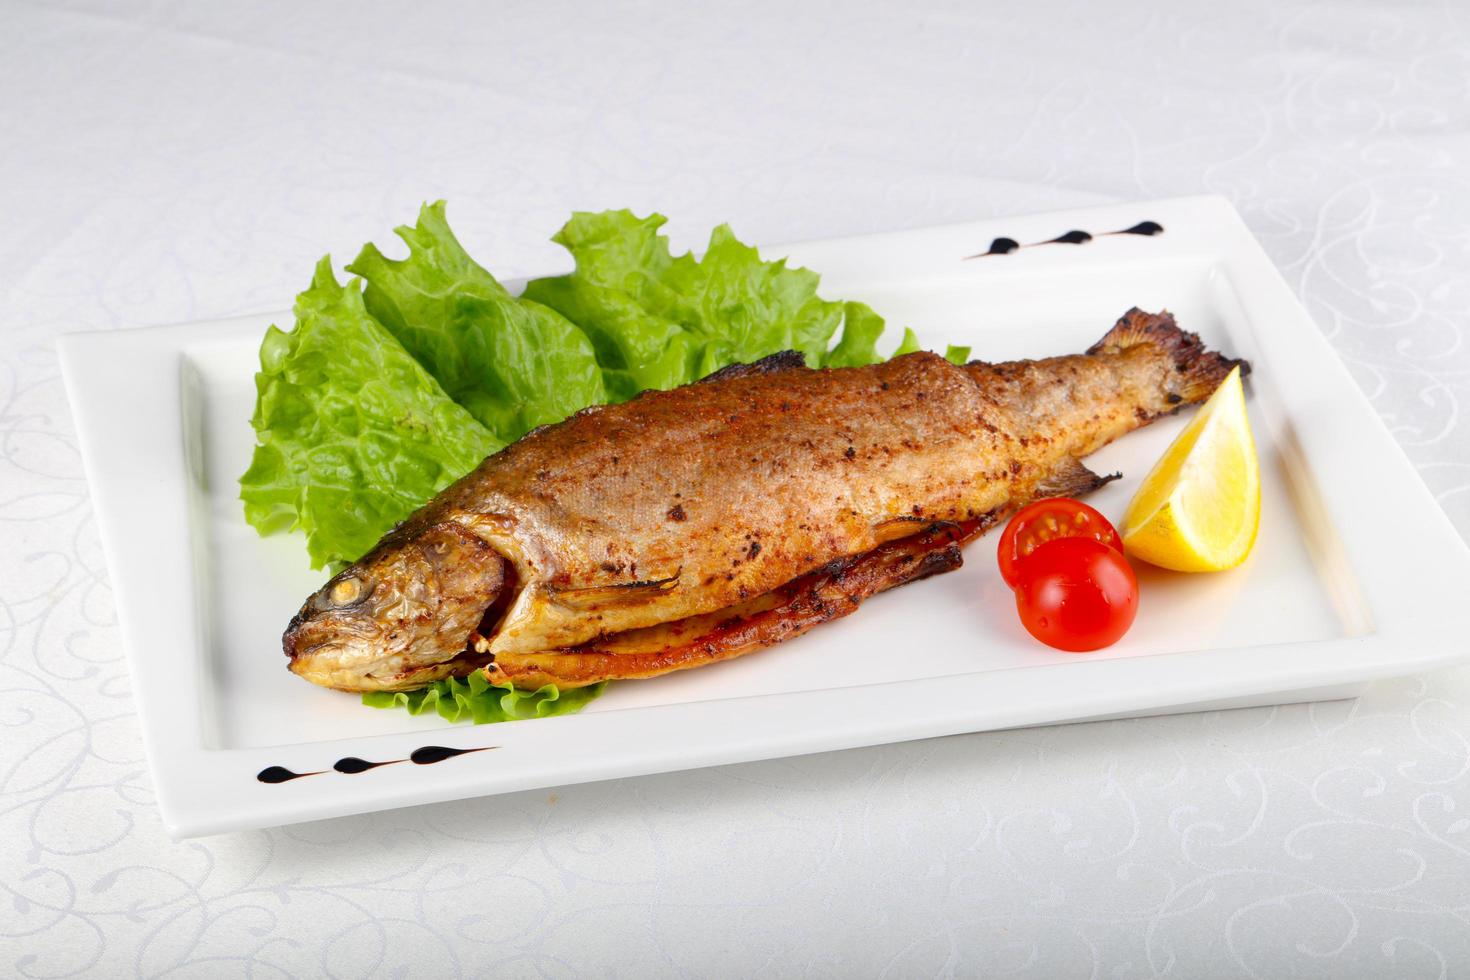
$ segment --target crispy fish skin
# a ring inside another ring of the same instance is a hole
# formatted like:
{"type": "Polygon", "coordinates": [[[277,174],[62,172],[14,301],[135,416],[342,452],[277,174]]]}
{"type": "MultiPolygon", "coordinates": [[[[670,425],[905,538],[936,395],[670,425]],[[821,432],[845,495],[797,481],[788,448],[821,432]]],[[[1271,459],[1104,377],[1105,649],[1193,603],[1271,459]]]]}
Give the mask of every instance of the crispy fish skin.
{"type": "Polygon", "coordinates": [[[477,665],[464,655],[466,639],[489,608],[496,615],[482,653],[515,679],[516,658],[534,657],[541,667],[520,672],[528,686],[552,656],[607,638],[737,607],[832,563],[870,553],[888,540],[925,532],[939,522],[989,521],[1039,496],[1085,493],[1104,482],[1078,460],[1126,431],[1206,397],[1236,362],[1206,350],[1167,315],[1132,310],[1087,354],[1033,361],[956,366],[933,354],[917,353],[865,368],[811,370],[790,354],[727,369],[698,383],[580,412],[564,422],[533,431],[448,488],[309,600],[283,638],[293,671],[319,683],[350,690],[405,689],[477,665]],[[430,538],[452,553],[453,575],[422,555],[430,538]],[[418,587],[402,579],[426,567],[455,587],[418,587]]]}

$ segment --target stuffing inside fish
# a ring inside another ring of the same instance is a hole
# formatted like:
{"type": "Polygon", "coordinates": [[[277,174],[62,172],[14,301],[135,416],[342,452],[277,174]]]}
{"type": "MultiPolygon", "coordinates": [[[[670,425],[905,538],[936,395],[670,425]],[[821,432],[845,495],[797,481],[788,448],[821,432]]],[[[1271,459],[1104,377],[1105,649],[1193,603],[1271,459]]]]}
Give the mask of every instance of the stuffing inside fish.
{"type": "Polygon", "coordinates": [[[306,601],[282,638],[291,669],[314,683],[349,691],[402,690],[479,669],[526,689],[553,682],[567,689],[611,679],[647,677],[749,653],[851,612],[870,594],[960,566],[960,545],[1039,496],[1081,496],[1111,479],[1088,471],[1080,459],[1134,428],[1207,397],[1238,362],[1208,350],[1169,316],[1133,309],[1084,354],[995,364],[976,361],[960,366],[922,351],[868,367],[812,370],[791,352],[724,369],[698,383],[580,412],[558,424],[534,430],[440,493],[306,601]]]}

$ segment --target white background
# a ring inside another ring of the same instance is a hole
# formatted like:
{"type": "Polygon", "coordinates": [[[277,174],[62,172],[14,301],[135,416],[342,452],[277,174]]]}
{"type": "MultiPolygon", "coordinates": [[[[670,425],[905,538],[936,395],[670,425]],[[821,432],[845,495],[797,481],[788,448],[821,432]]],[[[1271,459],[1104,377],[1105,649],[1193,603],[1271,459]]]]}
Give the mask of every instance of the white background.
{"type": "Polygon", "coordinates": [[[0,874],[0,976],[773,976],[1420,977],[1470,975],[1470,670],[1379,684],[1363,700],[971,736],[429,807],[177,844],[164,839],[153,805],[108,586],[52,343],[58,333],[210,318],[284,307],[325,250],[345,258],[441,195],[470,250],[505,277],[566,264],[548,238],[573,208],[629,207],[671,214],[676,244],[691,245],[719,220],[753,242],[792,241],[1143,197],[1219,192],[1234,200],[1461,531],[1470,532],[1470,427],[1459,416],[1470,387],[1470,7],[1463,3],[967,3],[908,10],[808,4],[420,4],[396,13],[357,5],[0,4],[0,874]]]}

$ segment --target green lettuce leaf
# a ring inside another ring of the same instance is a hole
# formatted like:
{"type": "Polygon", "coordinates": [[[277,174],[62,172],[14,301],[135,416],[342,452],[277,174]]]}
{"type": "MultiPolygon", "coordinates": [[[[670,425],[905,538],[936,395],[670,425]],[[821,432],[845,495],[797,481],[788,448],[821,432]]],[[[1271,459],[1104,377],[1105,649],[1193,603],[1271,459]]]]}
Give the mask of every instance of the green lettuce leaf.
{"type": "Polygon", "coordinates": [[[297,297],[294,329],[288,333],[271,326],[262,340],[253,426],[258,440],[251,464],[240,480],[246,520],[262,532],[294,528],[302,529],[314,568],[358,559],[399,521],[502,444],[442,390],[438,383],[366,310],[356,281],[341,286],[323,257],[308,289],[297,297]]]}
{"type": "Polygon", "coordinates": [[[911,328],[905,328],[903,337],[898,347],[891,356],[896,357],[906,354],[915,352],[921,349],[917,336],[911,328]]]}
{"type": "Polygon", "coordinates": [[[366,308],[439,383],[442,389],[506,444],[538,425],[557,422],[581,408],[606,401],[602,375],[589,337],[556,311],[538,303],[513,297],[466,253],[447,225],[444,201],[423,205],[416,226],[395,229],[410,249],[407,259],[389,260],[371,243],[346,268],[364,280],[366,308]]]}
{"type": "Polygon", "coordinates": [[[509,684],[491,684],[480,671],[476,672],[463,679],[451,678],[435,682],[427,687],[405,692],[370,692],[362,694],[362,704],[378,708],[403,708],[415,716],[432,710],[451,723],[470,719],[475,725],[575,713],[602,693],[606,683],[561,692],[556,685],[546,685],[533,692],[519,691],[509,684]]]}
{"type": "Polygon", "coordinates": [[[643,219],[624,211],[577,212],[554,238],[575,257],[576,270],[568,275],[533,280],[524,295],[562,313],[590,336],[612,397],[626,398],[645,388],[668,388],[691,382],[730,363],[755,360],[788,348],[801,351],[810,366],[857,366],[883,360],[875,346],[884,329],[883,320],[864,304],[827,301],[816,295],[820,277],[808,270],[788,267],[785,260],[762,261],[757,250],[740,242],[727,225],[714,228],[705,254],[697,260],[690,254],[674,257],[659,229],[667,219],[656,214],[643,219]]]}
{"type": "Polygon", "coordinates": [[[842,336],[837,345],[828,353],[823,362],[825,367],[852,367],[863,366],[883,360],[876,350],[876,343],[885,329],[884,319],[866,305],[859,302],[846,302],[844,306],[844,324],[842,336]]]}

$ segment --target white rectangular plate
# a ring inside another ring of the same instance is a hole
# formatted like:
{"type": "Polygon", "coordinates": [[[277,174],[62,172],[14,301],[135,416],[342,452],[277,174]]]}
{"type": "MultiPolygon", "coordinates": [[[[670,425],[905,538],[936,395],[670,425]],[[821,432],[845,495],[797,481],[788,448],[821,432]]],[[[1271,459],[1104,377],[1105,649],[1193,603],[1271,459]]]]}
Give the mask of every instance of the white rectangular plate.
{"type": "MultiPolygon", "coordinates": [[[[1081,352],[1127,308],[1168,309],[1212,346],[1253,361],[1250,406],[1263,466],[1263,516],[1258,548],[1244,567],[1224,574],[1188,577],[1141,569],[1141,615],[1117,646],[1088,657],[1051,652],[1024,636],[994,565],[989,538],[969,547],[965,569],[872,599],[855,615],[756,655],[651,681],[618,683],[580,715],[475,728],[362,707],[356,698],[313,687],[285,671],[278,635],[322,575],[309,570],[302,539],[291,534],[262,539],[243,521],[235,480],[249,462],[256,349],[265,326],[289,315],[64,337],[60,348],[114,587],[160,807],[171,834],[189,836],[517,790],[965,732],[1206,705],[1349,693],[1370,679],[1410,673],[1466,657],[1470,607],[1459,594],[1470,577],[1470,555],[1369,405],[1232,208],[1220,198],[1191,198],[1072,211],[766,249],[823,274],[822,295],[868,301],[895,327],[912,325],[927,345],[968,344],[986,361],[1081,352]],[[422,745],[494,749],[427,764],[398,763],[351,776],[332,770],[337,759],[406,760],[422,745]],[[256,778],[272,765],[318,775],[273,785],[256,778]],[[1159,235],[1117,233],[1144,222],[1162,225],[1159,235]],[[1413,562],[1402,561],[1401,541],[1416,542],[1413,562]],[[1079,230],[1092,240],[1048,242],[1079,230]],[[996,238],[1026,246],[1003,254],[996,238]]],[[[1129,436],[1092,457],[1093,469],[1125,473],[1092,501],[1114,518],[1185,419],[1176,417],[1129,436]]]]}

